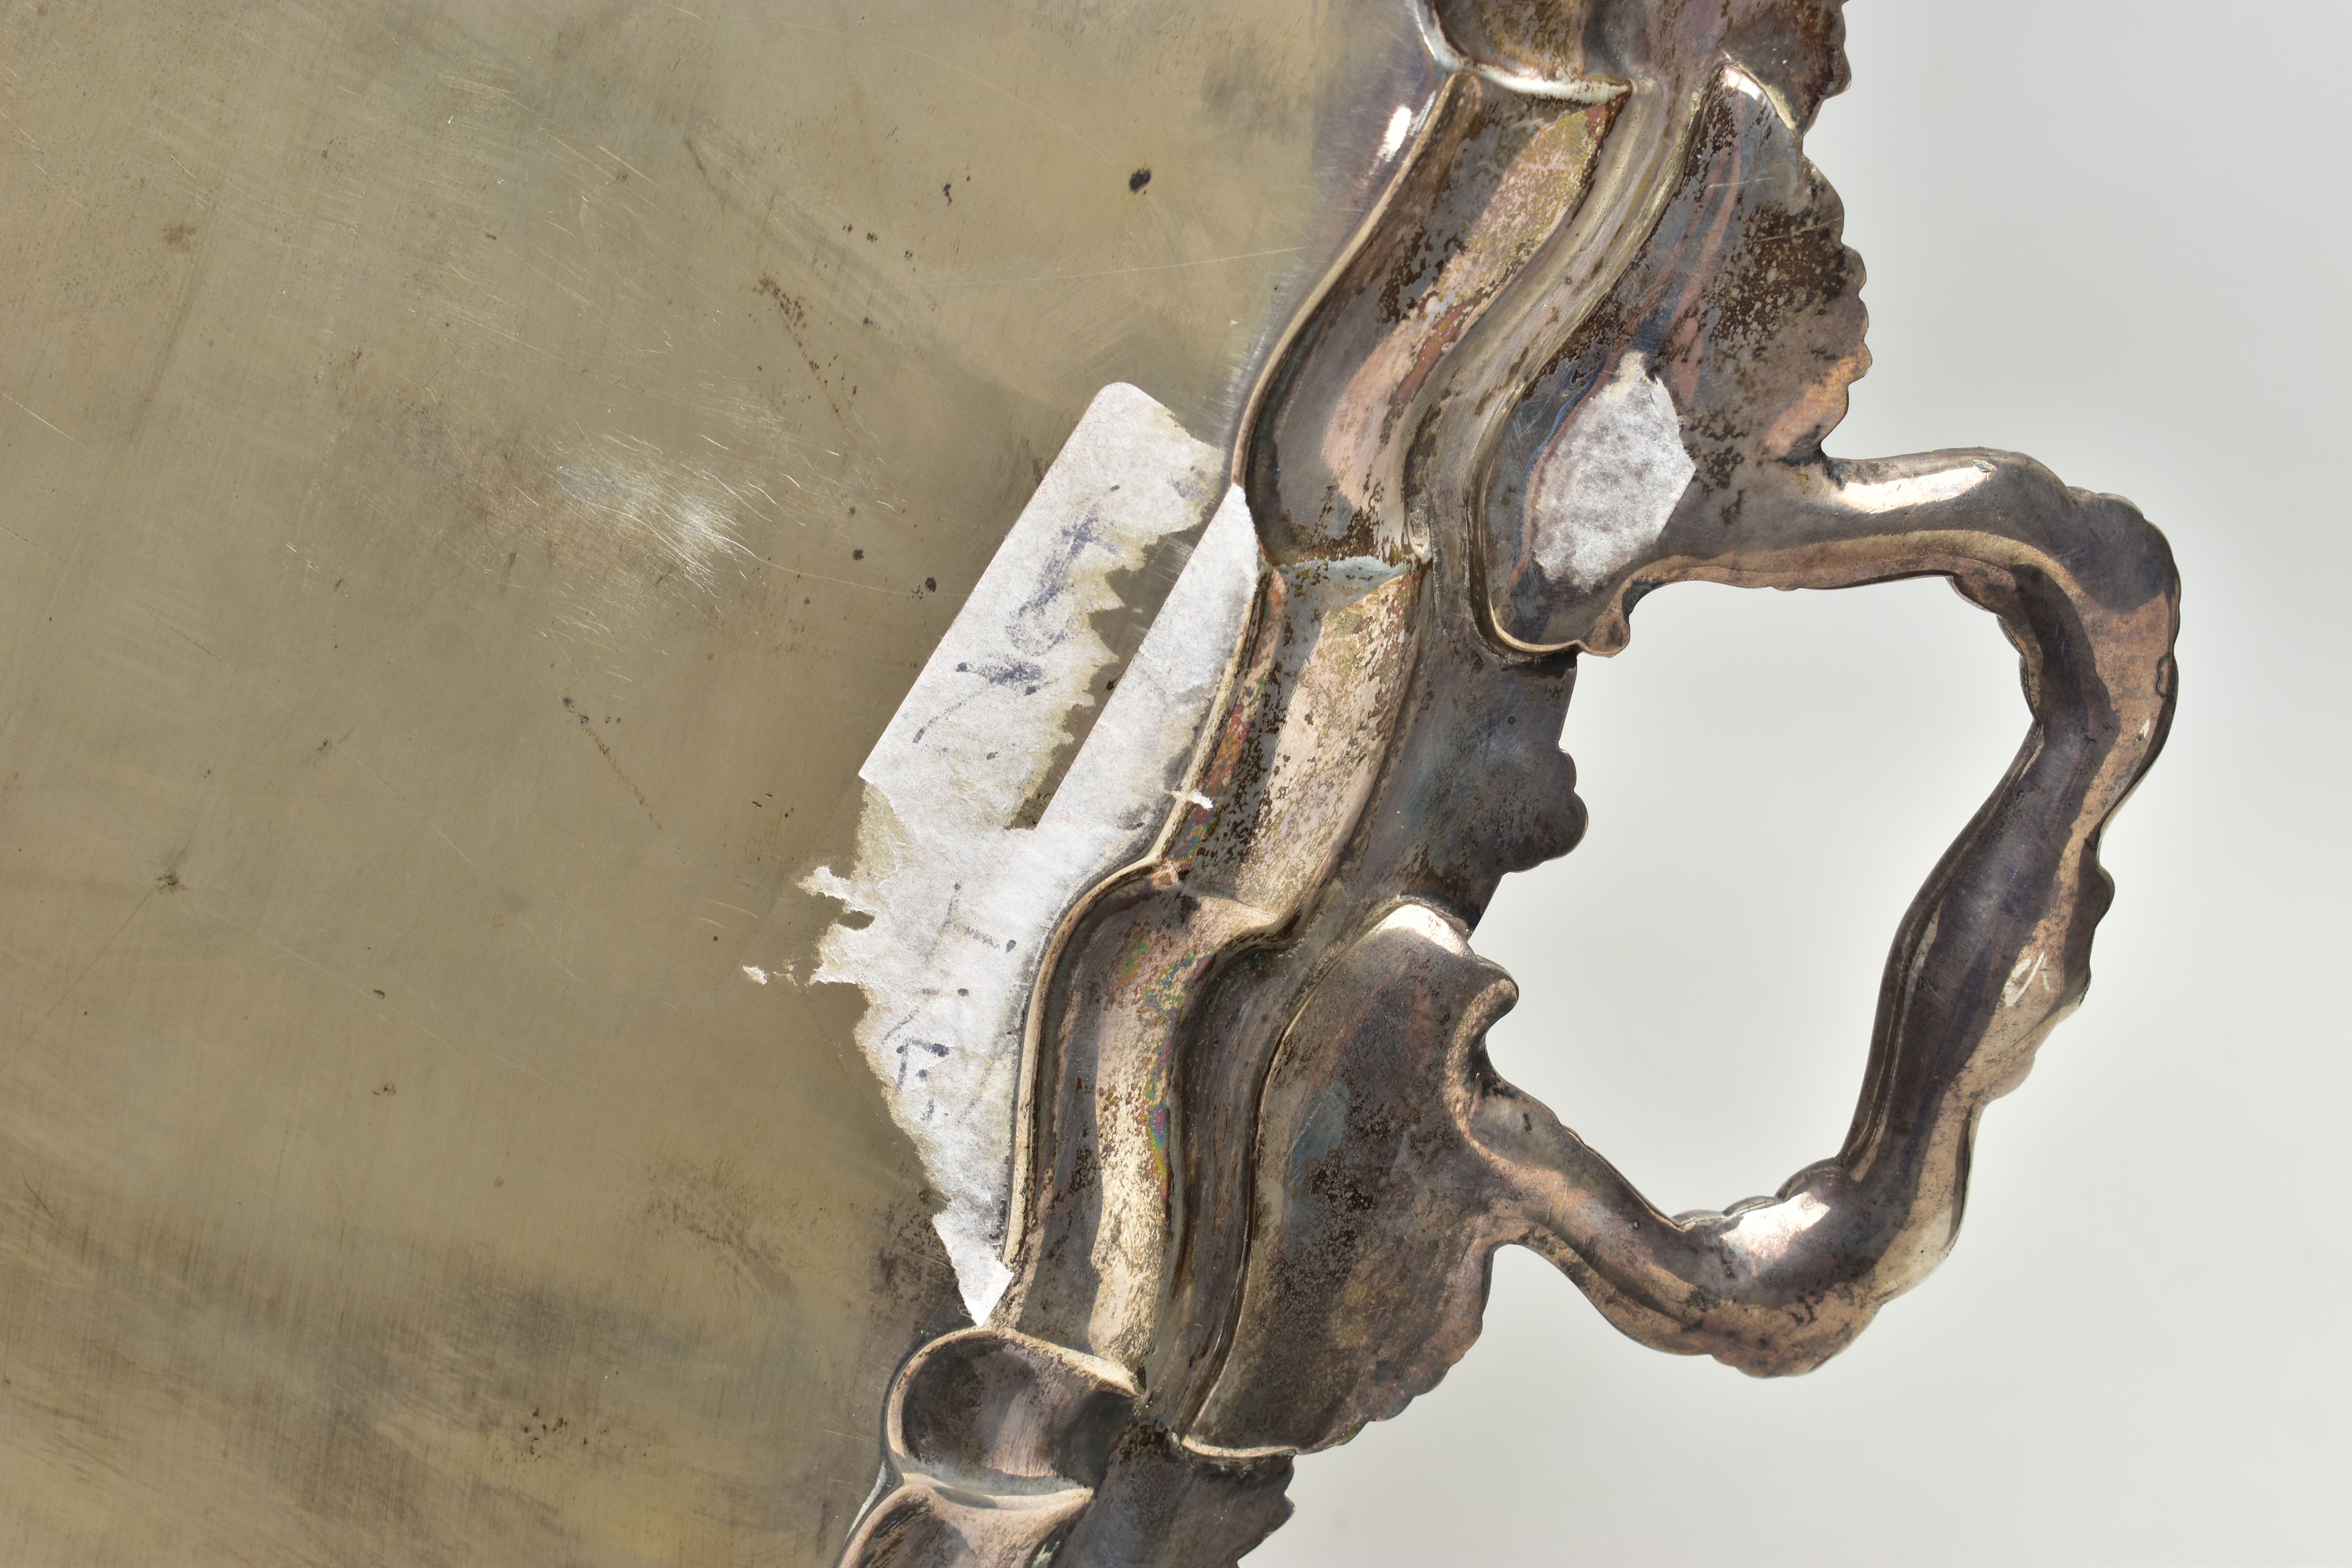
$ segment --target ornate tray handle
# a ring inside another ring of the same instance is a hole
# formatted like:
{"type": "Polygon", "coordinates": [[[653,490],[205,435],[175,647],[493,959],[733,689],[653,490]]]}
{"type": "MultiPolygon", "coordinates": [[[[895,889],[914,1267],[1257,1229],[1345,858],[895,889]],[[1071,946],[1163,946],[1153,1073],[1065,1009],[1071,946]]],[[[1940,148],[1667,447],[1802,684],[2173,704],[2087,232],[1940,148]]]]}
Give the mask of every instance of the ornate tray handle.
{"type": "Polygon", "coordinates": [[[1801,128],[1844,78],[1835,4],[1524,5],[1462,0],[1422,16],[1442,72],[1383,202],[1269,361],[1234,466],[1265,553],[1258,596],[1185,788],[1148,859],[1099,883],[1064,921],[1032,999],[1007,1289],[987,1323],[926,1346],[892,1389],[888,1478],[845,1557],[857,1564],[1230,1563],[1282,1520],[1290,1455],[1339,1443],[1432,1386],[1476,1338],[1493,1250],[1516,1242],[1553,1260],[1626,1334],[1769,1376],[1818,1366],[1940,1261],[1956,1238],[1977,1116],[2024,1078],[2039,1043],[2085,992],[2092,931],[2110,900],[2098,835],[2162,745],[2174,702],[2178,585],[2165,541],[2126,501],[2069,489],[2026,458],[1974,450],[1847,463],[1821,451],[1866,363],[1859,259],[1841,244],[1838,200],[1801,153],[1801,128]],[[1484,1037],[1517,991],[1466,940],[1501,877],[1571,849],[1584,824],[1559,735],[1580,655],[1616,652],[1640,596],[1676,581],[1832,589],[1932,574],[1998,617],[2020,654],[2032,727],[2006,776],[1927,879],[1893,942],[1853,1129],[1836,1155],[1724,1212],[1665,1215],[1544,1107],[1494,1073],[1484,1037]]]}

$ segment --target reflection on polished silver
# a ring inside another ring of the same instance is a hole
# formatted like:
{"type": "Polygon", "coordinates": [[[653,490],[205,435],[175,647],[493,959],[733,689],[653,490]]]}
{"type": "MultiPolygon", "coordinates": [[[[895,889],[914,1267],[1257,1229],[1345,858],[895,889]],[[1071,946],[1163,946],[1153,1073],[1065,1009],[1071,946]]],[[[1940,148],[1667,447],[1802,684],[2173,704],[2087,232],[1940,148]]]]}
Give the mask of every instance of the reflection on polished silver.
{"type": "Polygon", "coordinates": [[[1264,552],[1257,595],[1192,774],[1147,859],[1097,884],[1063,920],[1030,999],[1007,1289],[987,1321],[921,1349],[890,1391],[887,1477],[846,1553],[858,1564],[1230,1563],[1282,1520],[1290,1456],[1337,1444],[1432,1387],[1476,1337],[1492,1251],[1517,1243],[1549,1258],[1628,1335],[1769,1376],[1818,1366],[1937,1264],[1955,1239],[1977,1115],[2025,1076],[2038,1043],[2085,991],[2091,933],[2110,896],[2095,857],[2101,828],[2161,746],[2173,704],[2177,584],[2164,540],[2125,501],[2069,489],[2028,458],[1977,450],[1843,462],[1821,450],[1866,361],[1860,261],[1841,244],[1838,199],[1801,153],[1801,132],[1845,76],[1834,0],[1443,0],[1421,18],[1432,61],[1384,197],[1266,363],[1234,462],[1264,552]],[[1676,581],[1827,589],[1933,574],[1997,616],[2020,653],[2032,725],[2008,773],[1927,880],[1894,940],[1859,1105],[1844,1146],[1759,1200],[1671,1217],[1487,1062],[1482,1038],[1515,990],[1465,940],[1501,878],[1570,850],[1584,824],[1559,735],[1580,655],[1618,652],[1640,596],[1676,581]]]}

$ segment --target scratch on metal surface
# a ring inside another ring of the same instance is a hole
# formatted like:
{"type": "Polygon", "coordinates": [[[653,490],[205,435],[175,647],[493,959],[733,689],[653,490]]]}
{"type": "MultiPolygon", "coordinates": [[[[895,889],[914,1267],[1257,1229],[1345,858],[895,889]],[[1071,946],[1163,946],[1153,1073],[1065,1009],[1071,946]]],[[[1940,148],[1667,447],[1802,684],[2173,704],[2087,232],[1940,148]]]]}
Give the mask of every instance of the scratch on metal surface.
{"type": "Polygon", "coordinates": [[[0,1072],[4,1072],[42,1032],[59,1008],[63,1007],[89,973],[110,951],[152,897],[156,889],[151,886],[145,890],[106,941],[61,990],[58,998],[19,1041],[5,1061],[0,1061],[0,1072]]]}
{"type": "Polygon", "coordinates": [[[948,280],[938,286],[944,288],[954,288],[1087,279],[1205,267],[1238,261],[1298,254],[1304,247],[1289,247],[1193,260],[1142,265],[1084,272],[1059,272],[1007,278],[984,278],[948,280]]]}
{"type": "Polygon", "coordinates": [[[1073,128],[1056,120],[1023,97],[953,61],[902,43],[847,30],[772,17],[737,14],[728,19],[751,21],[845,38],[854,42],[896,50],[933,63],[970,79],[1050,125],[1108,163],[1115,162],[1100,147],[1073,128]]]}
{"type": "Polygon", "coordinates": [[[559,959],[552,949],[530,923],[518,916],[515,922],[528,933],[549,963],[576,986],[585,987],[585,982],[559,959]]]}
{"type": "Polygon", "coordinates": [[[33,540],[0,523],[0,533],[5,533],[11,537],[62,564],[68,559],[33,540]]]}
{"type": "Polygon", "coordinates": [[[20,138],[37,153],[46,153],[39,142],[27,132],[4,110],[0,110],[0,121],[6,121],[20,138]]]}
{"type": "Polygon", "coordinates": [[[11,395],[1,392],[0,397],[5,397],[8,402],[37,422],[78,447],[83,447],[84,443],[11,395]]]}
{"type": "Polygon", "coordinates": [[[432,818],[363,762],[354,761],[354,764],[372,778],[395,800],[408,808],[453,850],[469,869],[478,870],[474,862],[432,818]]]}
{"type": "Polygon", "coordinates": [[[646,547],[705,593],[713,588],[716,566],[732,554],[748,553],[719,497],[740,500],[740,493],[716,474],[691,465],[677,465],[666,473],[656,458],[641,458],[635,463],[610,461],[559,466],[555,478],[562,495],[576,506],[607,519],[624,541],[646,547]]]}
{"type": "Polygon", "coordinates": [[[663,188],[656,182],[609,149],[598,143],[597,150],[645,182],[650,187],[658,192],[663,188]]]}
{"type": "MultiPolygon", "coordinates": [[[[591,726],[588,715],[581,712],[578,716],[582,729],[605,760],[615,776],[628,790],[657,830],[662,829],[662,824],[643,790],[622,766],[612,748],[591,726]]],[[[572,700],[567,697],[563,700],[566,710],[572,710],[572,700]]]]}
{"type": "MultiPolygon", "coordinates": [[[[373,988],[358,984],[283,942],[217,911],[192,895],[188,899],[191,907],[205,916],[275,949],[358,995],[383,1003],[383,1011],[436,1041],[461,1061],[468,1058],[467,1050],[383,998],[373,988]]],[[[493,1047],[481,1047],[480,1053],[511,1069],[524,1074],[553,1089],[562,1089],[563,1085],[493,1047]]]]}
{"type": "MultiPolygon", "coordinates": [[[[237,666],[157,612],[141,604],[135,599],[104,581],[86,574],[85,578],[90,584],[134,613],[146,618],[213,660],[247,689],[267,699],[280,710],[317,731],[323,732],[327,727],[317,723],[308,715],[255,679],[237,666]]],[[[478,865],[432,817],[370,766],[351,756],[339,746],[332,754],[338,761],[347,761],[365,773],[387,795],[404,808],[452,850],[481,886],[488,889],[491,885],[478,865]]],[[[564,964],[528,922],[520,922],[549,962],[575,984],[585,984],[564,964]]],[[[0,531],[69,567],[73,562],[1,524],[0,531]]],[[[4,737],[12,726],[17,708],[13,705],[6,715],[0,717],[0,737],[4,737]]],[[[638,795],[640,804],[645,805],[643,795],[638,795]]],[[[647,815],[652,817],[651,809],[646,805],[647,815]]]]}

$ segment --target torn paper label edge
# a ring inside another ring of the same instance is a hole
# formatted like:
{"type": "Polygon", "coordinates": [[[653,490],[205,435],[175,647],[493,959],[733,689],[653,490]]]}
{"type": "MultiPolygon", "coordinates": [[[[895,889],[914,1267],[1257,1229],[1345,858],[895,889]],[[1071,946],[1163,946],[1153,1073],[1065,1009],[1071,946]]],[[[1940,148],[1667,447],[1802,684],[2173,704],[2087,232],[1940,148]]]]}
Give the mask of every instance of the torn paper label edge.
{"type": "Polygon", "coordinates": [[[1115,384],[1097,395],[859,772],[866,785],[853,875],[817,867],[801,885],[873,919],[860,929],[835,924],[822,940],[815,980],[857,984],[868,1000],[856,1040],[946,1205],[935,1219],[973,1321],[984,1321],[1011,1278],[1001,1257],[1010,1202],[1024,1023],[1037,965],[1065,912],[1100,879],[1146,855],[1175,805],[1256,593],[1263,560],[1241,491],[1227,484],[1223,453],[1191,437],[1164,408],[1134,387],[1115,384]],[[1013,826],[1115,656],[1090,626],[1090,616],[1120,604],[1112,576],[1139,567],[1154,544],[1202,525],[1208,527],[1034,828],[1013,826]]]}

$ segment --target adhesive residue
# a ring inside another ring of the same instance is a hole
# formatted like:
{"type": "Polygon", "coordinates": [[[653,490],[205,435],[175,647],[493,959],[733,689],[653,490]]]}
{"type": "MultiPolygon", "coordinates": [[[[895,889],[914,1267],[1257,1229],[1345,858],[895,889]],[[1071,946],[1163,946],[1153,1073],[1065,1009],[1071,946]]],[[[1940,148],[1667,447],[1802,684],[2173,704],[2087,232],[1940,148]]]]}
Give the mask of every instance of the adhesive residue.
{"type": "Polygon", "coordinates": [[[1670,395],[1638,353],[1626,353],[1612,377],[1580,401],[1565,428],[1544,448],[1530,475],[1528,510],[1534,531],[1533,553],[1549,579],[1588,588],[1597,586],[1655,543],[1695,474],[1695,465],[1682,443],[1680,420],[1670,395]]]}
{"type": "Polygon", "coordinates": [[[856,1038],[946,1205],[935,1219],[974,1321],[983,1321],[1011,1278],[1003,1261],[1024,1023],[1038,960],[1057,921],[1087,887],[1145,852],[1184,790],[1195,744],[1240,637],[1262,567],[1257,541],[1239,490],[1227,486],[1222,453],[1189,437],[1165,409],[1135,388],[1114,384],[1097,395],[859,773],[866,786],[854,876],[818,867],[801,884],[872,920],[830,929],[814,979],[858,984],[868,1000],[856,1038]],[[1119,604],[1113,575],[1139,567],[1156,542],[1202,526],[1206,531],[1034,828],[1014,826],[1114,655],[1091,628],[1090,616],[1119,604]]]}

